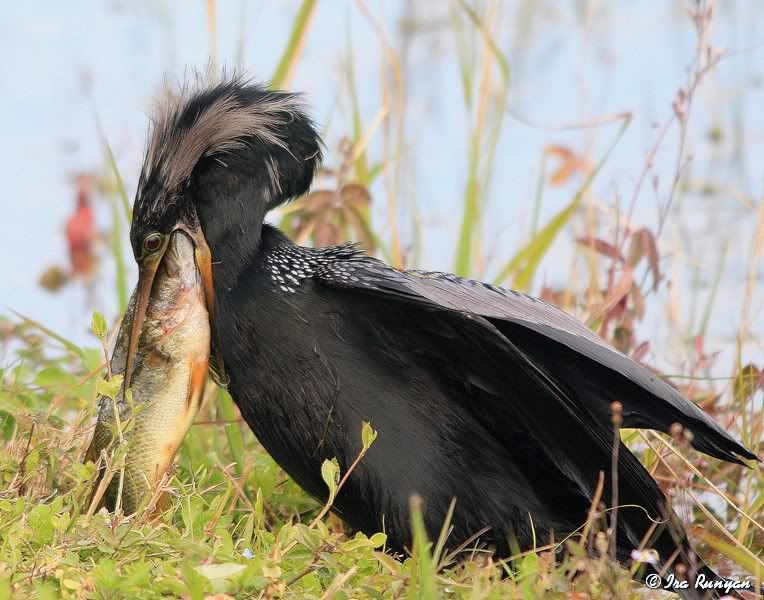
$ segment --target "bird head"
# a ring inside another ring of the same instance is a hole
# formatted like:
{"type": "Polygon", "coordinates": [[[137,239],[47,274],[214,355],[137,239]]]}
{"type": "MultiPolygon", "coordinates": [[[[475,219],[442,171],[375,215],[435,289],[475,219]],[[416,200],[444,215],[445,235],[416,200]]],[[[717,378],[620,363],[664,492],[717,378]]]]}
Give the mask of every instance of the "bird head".
{"type": "Polygon", "coordinates": [[[208,312],[214,328],[215,300],[213,281],[213,261],[236,231],[249,238],[256,247],[266,212],[307,190],[322,156],[320,139],[297,94],[273,91],[237,76],[225,77],[213,83],[203,76],[175,91],[167,91],[156,103],[134,204],[130,241],[140,271],[132,319],[125,376],[125,390],[128,386],[138,341],[156,273],[174,230],[183,229],[194,241],[196,262],[203,284],[208,312]]]}

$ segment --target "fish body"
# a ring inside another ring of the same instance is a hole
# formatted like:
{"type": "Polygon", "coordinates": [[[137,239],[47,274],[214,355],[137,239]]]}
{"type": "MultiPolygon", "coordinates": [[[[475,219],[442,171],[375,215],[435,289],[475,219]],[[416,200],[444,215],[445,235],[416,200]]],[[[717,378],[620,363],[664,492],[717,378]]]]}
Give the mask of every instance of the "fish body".
{"type": "MultiPolygon", "coordinates": [[[[121,390],[115,402],[107,396],[100,396],[99,414],[91,444],[85,458],[97,462],[103,451],[112,448],[118,442],[117,411],[127,449],[123,470],[117,465],[99,505],[114,511],[122,484],[121,508],[127,515],[135,512],[143,496],[159,482],[169,466],[199,409],[208,372],[210,348],[210,326],[201,280],[194,259],[194,243],[184,231],[176,231],[172,235],[156,276],[140,336],[130,384],[132,402],[126,401],[121,390]],[[130,418],[132,422],[130,427],[124,428],[130,418]]],[[[134,293],[120,329],[110,365],[113,374],[125,374],[131,314],[135,298],[134,293]]],[[[102,465],[99,480],[103,477],[105,469],[102,465]]]]}

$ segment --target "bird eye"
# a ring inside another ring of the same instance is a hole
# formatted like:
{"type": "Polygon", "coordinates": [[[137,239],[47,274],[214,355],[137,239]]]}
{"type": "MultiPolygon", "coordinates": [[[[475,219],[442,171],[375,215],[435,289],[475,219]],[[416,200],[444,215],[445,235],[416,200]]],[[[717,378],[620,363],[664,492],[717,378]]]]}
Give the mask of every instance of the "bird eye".
{"type": "Polygon", "coordinates": [[[160,233],[151,233],[144,238],[143,244],[145,251],[151,253],[155,252],[161,248],[163,237],[160,233]]]}

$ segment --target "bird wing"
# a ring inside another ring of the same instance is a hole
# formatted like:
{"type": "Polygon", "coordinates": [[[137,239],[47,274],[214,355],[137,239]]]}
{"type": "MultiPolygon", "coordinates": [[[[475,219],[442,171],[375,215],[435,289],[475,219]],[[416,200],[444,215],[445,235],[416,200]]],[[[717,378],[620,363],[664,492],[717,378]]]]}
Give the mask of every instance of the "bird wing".
{"type": "MultiPolygon", "coordinates": [[[[450,400],[463,406],[484,431],[505,448],[509,460],[525,474],[530,496],[540,503],[542,509],[527,508],[538,531],[568,533],[580,524],[597,490],[599,477],[603,475],[602,501],[606,507],[617,503],[612,490],[617,487],[618,521],[617,551],[619,560],[629,561],[630,552],[647,538],[648,547],[655,548],[666,568],[674,558],[686,565],[702,565],[693,555],[682,526],[652,477],[629,449],[615,436],[611,421],[594,418],[581,403],[573,387],[503,332],[496,321],[506,320],[510,310],[501,311],[501,303],[517,296],[450,276],[392,270],[381,262],[352,254],[340,260],[330,260],[312,274],[315,280],[344,296],[347,305],[373,312],[373,305],[359,301],[358,294],[366,294],[389,300],[379,308],[384,321],[377,323],[375,314],[364,312],[359,321],[383,328],[385,337],[396,330],[387,320],[400,306],[400,348],[412,363],[438,372],[434,380],[449,381],[450,400]],[[614,448],[617,448],[616,480],[612,476],[614,448]],[[416,304],[406,312],[405,303],[416,304]]],[[[487,484],[481,491],[489,506],[506,502],[513,492],[512,485],[487,484]]],[[[467,447],[452,449],[452,457],[475,449],[467,447]]],[[[554,313],[555,323],[564,324],[564,319],[554,313]]]]}
{"type": "Polygon", "coordinates": [[[479,316],[513,342],[526,356],[529,361],[552,375],[569,390],[578,407],[610,426],[611,402],[618,399],[623,405],[624,426],[648,428],[669,432],[675,422],[692,432],[692,445],[697,449],[717,458],[741,464],[739,457],[756,460],[756,456],[737,441],[700,408],[655,374],[609,345],[578,320],[544,301],[515,291],[445,273],[396,270],[347,246],[336,249],[332,260],[326,262],[313,276],[323,284],[355,290],[360,293],[382,295],[399,301],[416,303],[438,311],[446,311],[464,316],[479,316]]]}

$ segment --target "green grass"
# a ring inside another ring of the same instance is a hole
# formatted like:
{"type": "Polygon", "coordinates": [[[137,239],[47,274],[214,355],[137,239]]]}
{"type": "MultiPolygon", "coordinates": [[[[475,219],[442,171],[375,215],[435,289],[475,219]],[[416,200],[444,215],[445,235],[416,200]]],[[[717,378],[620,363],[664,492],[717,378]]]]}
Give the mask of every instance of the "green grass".
{"type": "MultiPolygon", "coordinates": [[[[457,563],[449,553],[447,521],[438,539],[427,539],[420,502],[412,498],[413,547],[408,557],[385,554],[385,535],[352,534],[332,512],[305,494],[274,462],[245,426],[230,396],[209,383],[204,406],[182,447],[167,487],[172,507],[158,517],[88,514],[96,468],[82,462],[95,419],[97,392],[106,376],[103,357],[104,321],[95,316],[93,344],[82,348],[41,323],[17,313],[0,319],[0,349],[6,361],[0,367],[0,598],[152,598],[161,596],[193,598],[515,598],[525,600],[540,598],[645,598],[644,591],[631,581],[631,574],[609,560],[607,535],[594,512],[575,534],[550,546],[547,540],[503,563],[479,550],[457,563]],[[569,550],[564,560],[554,552],[560,545],[569,550]]],[[[447,22],[467,117],[463,193],[454,231],[454,271],[470,275],[496,273],[496,281],[541,294],[595,323],[605,339],[630,345],[641,317],[635,299],[653,293],[651,257],[639,255],[630,264],[636,282],[623,299],[625,311],[612,314],[614,282],[625,265],[565,238],[585,236],[629,248],[629,232],[612,237],[619,214],[589,219],[607,185],[596,178],[631,122],[625,115],[606,148],[552,217],[542,222],[539,208],[547,203],[546,158],[542,163],[529,238],[518,248],[490,259],[483,236],[496,146],[510,131],[503,116],[510,89],[510,61],[523,59],[504,50],[497,37],[500,3],[459,1],[452,2],[447,22]],[[572,265],[569,281],[559,289],[540,288],[537,281],[551,245],[568,242],[572,265]]],[[[625,431],[622,438],[666,489],[688,502],[681,512],[695,546],[708,563],[735,575],[764,575],[764,478],[759,468],[745,469],[705,458],[682,443],[654,434],[625,431]]],[[[360,34],[348,32],[347,71],[339,79],[349,115],[341,134],[350,140],[352,165],[330,153],[327,166],[345,169],[349,182],[368,187],[383,179],[386,222],[376,223],[365,208],[360,215],[361,226],[382,257],[399,266],[415,266],[425,229],[416,208],[398,197],[402,175],[409,166],[403,58],[380,32],[384,78],[379,116],[365,123],[357,94],[362,83],[351,60],[360,34]],[[368,137],[383,137],[381,156],[368,137]]],[[[727,247],[719,247],[719,265],[680,262],[677,268],[697,282],[710,281],[710,289],[691,291],[688,323],[676,320],[669,304],[664,324],[673,330],[687,356],[685,370],[666,377],[709,410],[748,446],[759,453],[764,425],[760,385],[762,365],[746,364],[740,357],[728,377],[714,375],[696,352],[696,335],[706,332],[710,314],[722,303],[742,303],[738,325],[730,331],[741,357],[743,342],[751,338],[757,309],[751,299],[759,282],[764,234],[764,202],[748,197],[739,209],[759,225],[749,247],[745,299],[726,298],[720,285],[727,247]]],[[[131,207],[105,132],[95,131],[106,151],[104,170],[114,179],[110,201],[111,230],[110,253],[117,275],[114,294],[122,311],[127,301],[126,260],[121,251],[131,207]]],[[[275,86],[288,84],[296,71],[317,10],[330,10],[320,3],[304,0],[296,6],[291,32],[271,78],[275,86]]],[[[345,476],[331,461],[321,470],[331,497],[340,490],[345,476]]],[[[683,255],[683,246],[659,236],[661,259],[683,255]]],[[[217,41],[216,2],[207,2],[211,46],[217,41]]],[[[300,208],[293,208],[281,222],[288,231],[300,218],[300,208]]],[[[367,448],[374,438],[373,423],[360,434],[367,448]]],[[[523,18],[530,18],[533,3],[521,2],[523,18]]],[[[663,280],[658,287],[671,300],[673,292],[663,280]]],[[[377,27],[363,2],[358,8],[377,27]]],[[[721,202],[726,188],[711,192],[721,202]]]]}
{"type": "MultiPolygon", "coordinates": [[[[456,566],[443,551],[447,537],[432,541],[427,539],[418,502],[411,504],[415,539],[412,556],[399,561],[384,553],[385,535],[348,534],[339,520],[301,491],[280,469],[240,423],[216,418],[215,400],[207,404],[180,453],[176,472],[168,486],[173,498],[172,508],[154,520],[147,515],[128,517],[100,512],[88,517],[87,511],[95,475],[94,465],[81,463],[95,410],[97,375],[85,376],[93,361],[83,361],[78,353],[58,354],[39,370],[20,363],[2,375],[9,384],[0,393],[0,428],[5,438],[0,454],[0,598],[12,588],[14,597],[65,598],[152,598],[164,595],[198,598],[221,592],[238,597],[437,598],[446,593],[453,598],[496,597],[536,598],[579,589],[594,598],[606,598],[617,588],[636,597],[628,572],[612,565],[604,554],[598,558],[586,557],[578,544],[572,544],[573,558],[556,565],[546,548],[517,557],[512,570],[477,551],[472,558],[456,566]],[[572,581],[572,567],[584,568],[584,575],[572,581]],[[62,361],[70,366],[66,371],[49,365],[62,361]],[[235,443],[218,444],[221,438],[235,443]]],[[[328,461],[322,471],[332,498],[341,488],[345,474],[328,461]]],[[[363,431],[364,447],[373,444],[374,432],[363,431]]],[[[85,349],[84,356],[99,356],[98,349],[85,349]]],[[[229,418],[228,407],[219,412],[229,418]]]]}

